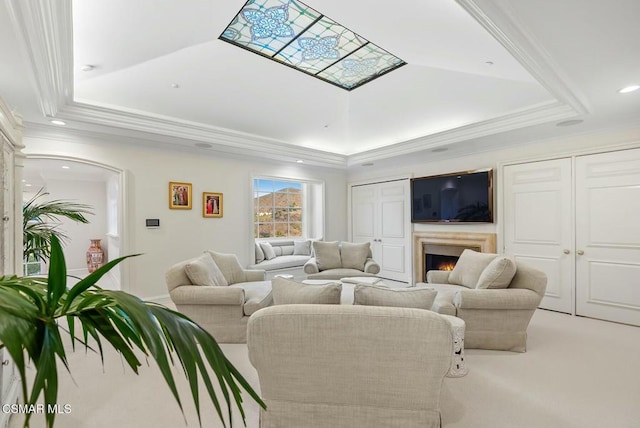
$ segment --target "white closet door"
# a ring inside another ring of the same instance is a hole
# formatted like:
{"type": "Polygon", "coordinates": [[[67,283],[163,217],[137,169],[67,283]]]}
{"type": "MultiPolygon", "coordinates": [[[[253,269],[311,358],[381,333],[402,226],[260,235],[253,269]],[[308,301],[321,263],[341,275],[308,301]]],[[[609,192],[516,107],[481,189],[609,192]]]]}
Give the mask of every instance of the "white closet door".
{"type": "Polygon", "coordinates": [[[380,255],[381,271],[379,276],[395,280],[408,282],[409,278],[409,264],[410,258],[408,254],[410,247],[410,235],[408,203],[409,180],[379,183],[379,209],[380,215],[378,241],[376,246],[380,255]]]}
{"type": "Polygon", "coordinates": [[[538,268],[547,274],[548,280],[546,293],[539,307],[567,313],[573,313],[573,278],[574,270],[572,204],[572,167],[571,158],[560,159],[506,166],[504,170],[504,241],[506,254],[514,255],[517,261],[524,262],[538,268]]]}
{"type": "Polygon", "coordinates": [[[640,324],[640,148],[615,152],[576,157],[576,248],[577,252],[576,283],[577,314],[592,317],[636,325],[640,324]]]}
{"type": "Polygon", "coordinates": [[[409,207],[408,203],[409,185],[408,179],[352,187],[352,242],[370,242],[374,260],[380,264],[381,268],[380,277],[406,282],[410,281],[410,232],[409,207]]]}

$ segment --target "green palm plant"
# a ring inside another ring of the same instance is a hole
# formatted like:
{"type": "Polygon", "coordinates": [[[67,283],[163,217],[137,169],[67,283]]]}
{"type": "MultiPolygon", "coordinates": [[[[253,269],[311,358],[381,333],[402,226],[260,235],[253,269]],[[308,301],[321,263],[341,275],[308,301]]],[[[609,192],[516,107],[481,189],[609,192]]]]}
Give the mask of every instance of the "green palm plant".
{"type": "Polygon", "coordinates": [[[28,261],[47,261],[50,257],[51,237],[55,236],[63,242],[68,237],[58,229],[59,217],[64,217],[80,223],[90,223],[84,215],[93,214],[89,205],[75,203],[65,200],[55,200],[43,202],[38,201],[43,197],[50,194],[41,188],[30,200],[23,205],[23,260],[28,261]]]}
{"type": "MultiPolygon", "coordinates": [[[[243,389],[264,408],[264,403],[238,371],[227,359],[213,337],[186,316],[161,305],[143,301],[126,292],[100,289],[96,284],[99,279],[118,263],[130,256],[121,257],[106,264],[68,289],[66,282],[66,264],[58,237],[54,234],[50,237],[51,247],[48,278],[0,276],[0,346],[5,348],[15,363],[22,381],[22,396],[25,404],[34,406],[42,394],[45,409],[56,404],[58,393],[58,374],[56,360],[60,360],[69,372],[65,347],[63,343],[63,333],[69,336],[73,351],[78,341],[87,349],[94,349],[89,345],[92,339],[98,352],[103,357],[103,342],[117,350],[136,375],[141,364],[136,350],[155,360],[180,409],[184,412],[171,368],[177,359],[188,382],[199,420],[200,412],[198,380],[201,379],[222,423],[232,425],[232,402],[236,403],[246,427],[241,391],[243,389]],[[209,370],[213,371],[221,390],[226,410],[216,394],[209,370]],[[26,365],[33,365],[35,373],[31,386],[27,388],[26,365]],[[60,323],[66,321],[66,329],[60,323]]],[[[47,412],[45,418],[47,427],[53,427],[56,414],[47,412]]],[[[24,426],[29,427],[30,414],[26,414],[24,426]]]]}

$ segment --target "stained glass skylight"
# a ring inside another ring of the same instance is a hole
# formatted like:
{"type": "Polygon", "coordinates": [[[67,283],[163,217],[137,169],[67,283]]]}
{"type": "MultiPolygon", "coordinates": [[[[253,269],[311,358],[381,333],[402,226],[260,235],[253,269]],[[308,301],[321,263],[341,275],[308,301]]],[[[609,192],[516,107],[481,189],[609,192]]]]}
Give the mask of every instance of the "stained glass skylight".
{"type": "Polygon", "coordinates": [[[220,39],[269,58],[347,90],[352,90],[405,64],[403,60],[395,56],[301,2],[293,0],[249,0],[222,33],[220,39]]]}

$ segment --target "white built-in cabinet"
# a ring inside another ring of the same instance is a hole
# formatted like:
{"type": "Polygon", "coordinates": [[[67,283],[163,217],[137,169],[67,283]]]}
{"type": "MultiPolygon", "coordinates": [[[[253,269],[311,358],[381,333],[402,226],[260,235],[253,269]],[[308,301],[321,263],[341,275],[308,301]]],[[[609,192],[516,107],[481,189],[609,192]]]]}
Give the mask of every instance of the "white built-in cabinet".
{"type": "Polygon", "coordinates": [[[534,265],[547,273],[549,286],[540,307],[562,312],[636,325],[640,324],[640,211],[640,148],[572,156],[556,159],[503,166],[503,229],[505,253],[515,255],[517,260],[534,265]]]}
{"type": "Polygon", "coordinates": [[[404,282],[411,282],[411,233],[409,193],[410,187],[408,178],[375,183],[351,186],[351,233],[353,242],[370,242],[374,260],[382,267],[378,276],[404,282]]]}
{"type": "MultiPolygon", "coordinates": [[[[0,98],[0,141],[2,145],[1,159],[2,165],[2,173],[0,177],[3,195],[0,199],[0,210],[2,214],[2,228],[0,228],[0,271],[3,275],[14,274],[20,274],[22,263],[22,214],[21,172],[19,167],[22,163],[20,152],[22,145],[22,126],[20,117],[11,112],[0,98]]],[[[3,348],[0,352],[1,367],[0,372],[0,401],[2,405],[16,402],[19,392],[19,378],[14,363],[3,348]]],[[[0,412],[0,427],[5,428],[8,424],[10,412],[0,412]]]]}

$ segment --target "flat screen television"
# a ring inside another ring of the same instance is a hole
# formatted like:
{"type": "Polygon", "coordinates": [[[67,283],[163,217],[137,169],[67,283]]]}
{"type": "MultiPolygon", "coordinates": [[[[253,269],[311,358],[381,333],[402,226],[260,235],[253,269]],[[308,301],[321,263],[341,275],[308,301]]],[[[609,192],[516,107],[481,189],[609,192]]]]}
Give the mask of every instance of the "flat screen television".
{"type": "Polygon", "coordinates": [[[428,222],[455,223],[476,222],[493,223],[493,170],[484,170],[460,172],[442,175],[415,178],[411,180],[411,215],[413,223],[428,222]]]}

